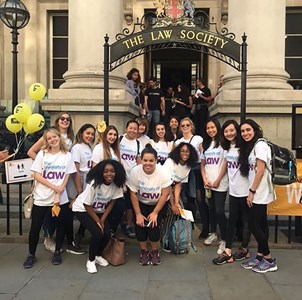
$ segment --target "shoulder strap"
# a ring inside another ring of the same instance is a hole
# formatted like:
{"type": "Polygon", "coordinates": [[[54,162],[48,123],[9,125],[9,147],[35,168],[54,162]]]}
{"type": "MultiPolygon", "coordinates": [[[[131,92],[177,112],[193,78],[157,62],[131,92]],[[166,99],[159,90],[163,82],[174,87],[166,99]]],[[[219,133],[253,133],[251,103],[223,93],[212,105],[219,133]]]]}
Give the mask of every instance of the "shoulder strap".
{"type": "Polygon", "coordinates": [[[140,143],[138,139],[136,139],[137,145],[137,156],[141,155],[140,154],[139,150],[140,146],[140,143]]]}
{"type": "Polygon", "coordinates": [[[189,139],[189,144],[191,144],[191,142],[194,137],[194,136],[193,134],[190,140],[189,139]]]}
{"type": "Polygon", "coordinates": [[[120,143],[121,142],[124,136],[122,134],[119,138],[120,143]]]}

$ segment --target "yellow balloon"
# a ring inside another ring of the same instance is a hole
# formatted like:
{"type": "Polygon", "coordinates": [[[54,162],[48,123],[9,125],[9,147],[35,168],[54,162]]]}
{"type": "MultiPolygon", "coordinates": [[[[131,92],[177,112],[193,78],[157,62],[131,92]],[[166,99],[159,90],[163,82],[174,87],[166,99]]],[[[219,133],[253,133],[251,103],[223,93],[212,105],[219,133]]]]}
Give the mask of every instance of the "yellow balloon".
{"type": "Polygon", "coordinates": [[[27,121],[27,129],[32,133],[40,130],[44,127],[45,123],[45,119],[44,118],[41,114],[35,113],[30,116],[27,121]]]}
{"type": "Polygon", "coordinates": [[[22,123],[26,123],[28,119],[32,113],[30,106],[24,103],[20,103],[16,105],[14,109],[14,114],[17,120],[22,123]]]}
{"type": "Polygon", "coordinates": [[[30,134],[34,133],[34,131],[30,131],[28,128],[27,123],[24,123],[23,125],[23,129],[25,133],[30,134]]]}
{"type": "Polygon", "coordinates": [[[10,132],[15,133],[19,132],[22,128],[22,124],[17,120],[15,115],[11,115],[7,117],[6,120],[5,125],[6,123],[6,127],[10,132]]]}
{"type": "Polygon", "coordinates": [[[29,90],[29,94],[32,99],[36,101],[40,101],[41,100],[45,97],[46,91],[46,89],[44,85],[40,83],[34,83],[30,86],[29,90]]]}

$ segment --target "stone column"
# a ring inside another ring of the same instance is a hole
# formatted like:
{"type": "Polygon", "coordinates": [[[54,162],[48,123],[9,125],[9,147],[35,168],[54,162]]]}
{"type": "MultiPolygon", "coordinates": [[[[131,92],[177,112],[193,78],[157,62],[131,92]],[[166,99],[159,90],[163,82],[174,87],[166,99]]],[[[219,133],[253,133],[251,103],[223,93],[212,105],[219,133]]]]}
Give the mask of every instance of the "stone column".
{"type": "MultiPolygon", "coordinates": [[[[81,88],[103,88],[103,73],[104,51],[103,52],[104,37],[107,33],[110,38],[109,43],[115,42],[115,35],[120,32],[122,28],[123,12],[123,1],[117,0],[104,1],[96,0],[73,0],[69,2],[69,55],[68,70],[63,76],[66,82],[60,87],[64,89],[81,88]]],[[[112,73],[111,75],[110,88],[124,87],[124,78],[112,73]]]]}
{"type": "MultiPolygon", "coordinates": [[[[237,42],[242,43],[241,37],[245,31],[247,36],[248,50],[248,74],[247,89],[293,89],[287,82],[289,75],[284,69],[285,51],[285,0],[239,0],[229,0],[228,26],[229,31],[235,33],[237,42]]],[[[236,89],[240,88],[240,74],[230,68],[225,76],[225,89],[236,89]]]]}

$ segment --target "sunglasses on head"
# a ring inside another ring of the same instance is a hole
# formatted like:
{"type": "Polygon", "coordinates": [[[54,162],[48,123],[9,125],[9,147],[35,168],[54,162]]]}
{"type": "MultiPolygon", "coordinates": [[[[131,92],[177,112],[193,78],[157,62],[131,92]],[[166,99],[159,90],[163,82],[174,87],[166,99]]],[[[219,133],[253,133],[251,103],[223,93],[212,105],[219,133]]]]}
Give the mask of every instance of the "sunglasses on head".
{"type": "Polygon", "coordinates": [[[71,118],[69,117],[64,118],[66,117],[60,117],[61,122],[62,121],[65,121],[70,122],[71,120],[71,118]]]}

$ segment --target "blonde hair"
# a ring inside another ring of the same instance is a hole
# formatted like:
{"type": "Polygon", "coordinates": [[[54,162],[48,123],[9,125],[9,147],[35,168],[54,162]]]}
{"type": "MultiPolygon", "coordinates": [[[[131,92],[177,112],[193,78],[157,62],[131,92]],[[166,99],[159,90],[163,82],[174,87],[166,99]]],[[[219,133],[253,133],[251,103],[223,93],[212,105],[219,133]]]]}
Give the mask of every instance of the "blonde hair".
{"type": "Polygon", "coordinates": [[[43,134],[44,144],[41,149],[43,150],[47,150],[47,151],[51,149],[51,145],[50,147],[47,141],[47,133],[52,133],[56,135],[60,138],[60,150],[65,153],[69,152],[68,151],[68,147],[64,139],[61,134],[57,129],[52,127],[53,128],[46,129],[43,134]]]}
{"type": "Polygon", "coordinates": [[[184,118],[180,121],[180,126],[181,128],[181,124],[185,121],[189,122],[192,128],[191,132],[192,132],[193,135],[195,132],[195,127],[193,121],[188,117],[186,117],[184,118]]]}

